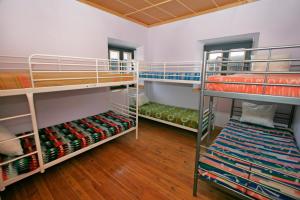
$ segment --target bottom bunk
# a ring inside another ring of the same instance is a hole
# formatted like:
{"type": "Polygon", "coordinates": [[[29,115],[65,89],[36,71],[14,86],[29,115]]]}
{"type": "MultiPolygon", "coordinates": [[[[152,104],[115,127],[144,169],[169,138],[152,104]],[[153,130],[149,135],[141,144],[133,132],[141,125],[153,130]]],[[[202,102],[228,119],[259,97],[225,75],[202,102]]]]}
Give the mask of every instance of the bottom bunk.
{"type": "Polygon", "coordinates": [[[237,120],[231,119],[230,121],[217,137],[213,143],[207,148],[206,153],[201,154],[198,169],[200,178],[206,180],[211,181],[219,185],[244,196],[255,199],[300,199],[300,153],[291,130],[284,128],[266,128],[262,126],[243,123],[237,120]]]}
{"type": "MultiPolygon", "coordinates": [[[[42,154],[45,168],[52,166],[60,162],[99,145],[122,135],[135,129],[136,123],[135,119],[112,111],[108,111],[103,113],[88,117],[40,129],[39,134],[42,150],[42,154]]],[[[39,167],[37,154],[33,154],[22,158],[21,158],[0,167],[2,174],[2,179],[5,185],[13,182],[12,179],[19,179],[18,176],[23,176],[27,173],[39,172],[39,167]]],[[[34,141],[33,136],[21,138],[20,141],[24,154],[37,151],[34,141]]],[[[12,157],[1,155],[1,163],[15,158],[12,157]]],[[[18,134],[18,136],[28,134],[23,132],[22,134],[18,134]]]]}
{"type": "MultiPolygon", "coordinates": [[[[153,102],[149,102],[139,107],[139,116],[146,118],[164,123],[181,128],[195,132],[197,132],[199,114],[197,110],[190,109],[173,106],[161,104],[153,102]]],[[[204,130],[206,130],[208,126],[208,119],[209,113],[208,109],[206,110],[205,110],[203,122],[204,130]]],[[[212,115],[212,120],[214,117],[214,115],[212,115]]]]}

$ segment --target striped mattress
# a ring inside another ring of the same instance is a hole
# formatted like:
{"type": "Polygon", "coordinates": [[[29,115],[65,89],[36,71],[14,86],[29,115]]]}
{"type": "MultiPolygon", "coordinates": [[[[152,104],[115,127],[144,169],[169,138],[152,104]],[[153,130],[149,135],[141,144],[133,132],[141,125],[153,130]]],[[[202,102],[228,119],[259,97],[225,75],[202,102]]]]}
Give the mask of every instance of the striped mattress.
{"type": "Polygon", "coordinates": [[[262,94],[280,96],[296,97],[300,97],[300,74],[276,74],[268,75],[267,82],[269,84],[280,84],[276,86],[266,86],[265,91],[262,85],[248,85],[245,83],[256,83],[261,84],[265,82],[265,78],[264,75],[258,74],[236,74],[234,75],[226,75],[228,76],[220,75],[208,76],[208,81],[211,81],[215,83],[207,83],[205,87],[209,90],[228,92],[246,93],[253,94],[262,94]],[[287,86],[283,86],[290,84],[297,85],[297,87],[287,86]],[[238,84],[230,84],[225,82],[238,82],[238,84]]]}
{"type": "Polygon", "coordinates": [[[201,156],[198,169],[200,177],[236,191],[255,199],[300,199],[300,152],[290,129],[271,128],[266,128],[261,126],[242,123],[236,120],[231,119],[224,129],[221,132],[213,143],[208,149],[204,156],[201,156]]]}
{"type": "MultiPolygon", "coordinates": [[[[111,111],[107,111],[107,112],[84,118],[41,129],[39,131],[40,138],[44,163],[48,163],[54,160],[69,154],[83,148],[96,143],[107,138],[125,131],[135,126],[135,120],[111,111]]],[[[36,154],[23,158],[5,165],[0,168],[2,171],[2,176],[4,181],[15,177],[21,174],[35,170],[39,167],[37,155],[36,154]]],[[[33,137],[20,138],[24,153],[29,153],[35,151],[36,149],[33,137]]],[[[1,156],[1,161],[10,160],[12,157],[1,156]]]]}
{"type": "Polygon", "coordinates": [[[139,78],[154,79],[160,79],[175,80],[179,80],[196,81],[200,81],[200,79],[201,77],[199,72],[162,72],[140,72],[139,74],[139,78]],[[165,73],[165,77],[164,75],[165,73]]]}

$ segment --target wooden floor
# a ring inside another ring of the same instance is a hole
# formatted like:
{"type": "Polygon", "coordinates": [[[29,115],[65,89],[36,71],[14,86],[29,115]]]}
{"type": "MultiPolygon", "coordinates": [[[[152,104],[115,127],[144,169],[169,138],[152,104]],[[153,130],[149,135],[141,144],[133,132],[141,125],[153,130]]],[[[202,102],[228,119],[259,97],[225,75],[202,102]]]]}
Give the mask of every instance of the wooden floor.
{"type": "Polygon", "coordinates": [[[192,196],[195,137],[194,133],[189,132],[166,125],[147,120],[140,120],[140,136],[138,140],[135,140],[135,133],[131,133],[64,162],[49,169],[43,174],[38,174],[10,186],[1,194],[2,199],[18,199],[22,200],[47,199],[112,199],[120,200],[151,199],[199,199],[203,200],[218,199],[233,199],[233,197],[223,192],[204,182],[200,181],[200,187],[198,191],[198,197],[192,196]]]}

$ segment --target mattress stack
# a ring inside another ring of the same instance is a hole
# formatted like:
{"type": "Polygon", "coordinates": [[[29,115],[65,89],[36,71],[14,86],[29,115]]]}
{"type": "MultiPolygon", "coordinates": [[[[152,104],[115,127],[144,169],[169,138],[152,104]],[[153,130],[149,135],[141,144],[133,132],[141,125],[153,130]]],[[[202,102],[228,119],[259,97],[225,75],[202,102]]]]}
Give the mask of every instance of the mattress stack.
{"type": "MultiPolygon", "coordinates": [[[[135,126],[135,120],[111,111],[107,112],[85,118],[80,119],[45,128],[39,130],[39,134],[41,142],[42,152],[44,163],[48,163],[64,156],[98,142],[107,138],[125,131],[135,126]]],[[[23,158],[1,167],[3,180],[7,180],[17,176],[34,170],[38,168],[38,159],[36,154],[23,158]]],[[[21,143],[25,154],[35,151],[36,149],[33,137],[21,138],[21,143]]],[[[3,157],[1,161],[13,159],[12,157],[3,157]]]]}
{"type": "Polygon", "coordinates": [[[209,148],[205,156],[201,156],[199,164],[199,173],[202,178],[212,181],[218,184],[234,190],[238,192],[256,199],[297,199],[300,195],[300,152],[296,145],[292,132],[288,129],[270,128],[266,128],[261,126],[242,123],[236,120],[231,120],[222,131],[214,142],[209,148]]]}

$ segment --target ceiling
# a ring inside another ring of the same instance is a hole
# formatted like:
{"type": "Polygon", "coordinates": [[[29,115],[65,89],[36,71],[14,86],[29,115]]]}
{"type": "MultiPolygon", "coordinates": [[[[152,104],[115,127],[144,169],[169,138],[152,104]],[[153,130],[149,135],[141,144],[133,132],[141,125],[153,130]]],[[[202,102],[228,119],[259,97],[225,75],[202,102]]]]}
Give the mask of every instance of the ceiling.
{"type": "Polygon", "coordinates": [[[155,26],[187,18],[203,14],[220,10],[232,7],[237,6],[255,1],[256,0],[79,0],[79,1],[100,9],[147,27],[155,26]]]}

